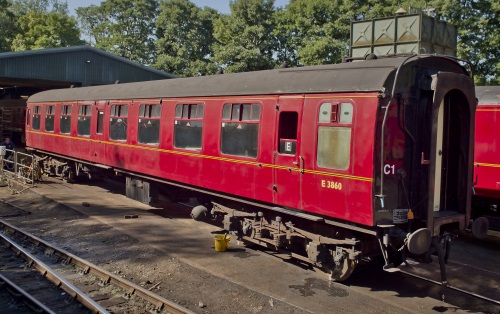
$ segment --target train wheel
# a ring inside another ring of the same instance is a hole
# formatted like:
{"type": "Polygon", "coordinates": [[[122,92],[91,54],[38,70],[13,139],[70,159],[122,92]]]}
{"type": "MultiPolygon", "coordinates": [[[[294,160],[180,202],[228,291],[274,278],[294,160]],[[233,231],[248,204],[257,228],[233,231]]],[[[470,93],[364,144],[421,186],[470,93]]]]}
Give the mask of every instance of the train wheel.
{"type": "Polygon", "coordinates": [[[75,175],[74,171],[70,168],[69,167],[63,176],[63,181],[64,179],[67,183],[71,183],[75,182],[75,175]]]}
{"type": "Polygon", "coordinates": [[[329,270],[330,272],[330,280],[338,282],[341,282],[347,279],[352,273],[356,267],[358,263],[354,260],[349,259],[345,257],[343,257],[339,264],[335,264],[334,268],[329,270]]]}
{"type": "Polygon", "coordinates": [[[199,205],[195,207],[192,210],[191,214],[190,214],[193,219],[197,221],[202,221],[207,219],[208,215],[208,210],[205,206],[199,205]]]}

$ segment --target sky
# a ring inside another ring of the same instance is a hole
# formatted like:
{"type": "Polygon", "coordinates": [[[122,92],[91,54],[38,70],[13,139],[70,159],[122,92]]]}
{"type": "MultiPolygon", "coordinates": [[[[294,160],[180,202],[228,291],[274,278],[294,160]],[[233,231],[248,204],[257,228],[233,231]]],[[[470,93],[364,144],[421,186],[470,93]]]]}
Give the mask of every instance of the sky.
{"type": "MultiPolygon", "coordinates": [[[[221,13],[227,14],[230,13],[229,0],[189,0],[201,8],[205,6],[211,7],[217,10],[221,13]]],[[[70,14],[76,16],[75,9],[79,7],[84,7],[92,5],[99,5],[104,0],[67,0],[70,14]]],[[[275,7],[282,7],[286,6],[289,2],[289,0],[275,0],[275,7]]]]}

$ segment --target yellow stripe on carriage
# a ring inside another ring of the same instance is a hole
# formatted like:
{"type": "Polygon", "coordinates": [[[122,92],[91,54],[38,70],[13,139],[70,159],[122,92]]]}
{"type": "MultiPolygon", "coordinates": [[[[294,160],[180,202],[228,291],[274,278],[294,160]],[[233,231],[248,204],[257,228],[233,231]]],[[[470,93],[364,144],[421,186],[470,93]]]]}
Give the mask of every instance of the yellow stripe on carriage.
{"type": "MultiPolygon", "coordinates": [[[[47,136],[51,136],[68,139],[99,143],[116,146],[164,153],[192,157],[208,159],[228,162],[240,164],[252,165],[262,167],[271,168],[289,171],[300,172],[300,168],[292,168],[285,166],[269,164],[252,161],[242,160],[224,157],[213,156],[183,151],[171,150],[163,149],[156,147],[141,146],[118,142],[97,140],[85,137],[76,137],[68,135],[42,132],[40,131],[27,130],[26,133],[32,133],[47,136]]],[[[373,182],[374,178],[357,176],[345,174],[313,170],[303,169],[304,173],[327,176],[347,179],[368,182],[373,182]]]]}

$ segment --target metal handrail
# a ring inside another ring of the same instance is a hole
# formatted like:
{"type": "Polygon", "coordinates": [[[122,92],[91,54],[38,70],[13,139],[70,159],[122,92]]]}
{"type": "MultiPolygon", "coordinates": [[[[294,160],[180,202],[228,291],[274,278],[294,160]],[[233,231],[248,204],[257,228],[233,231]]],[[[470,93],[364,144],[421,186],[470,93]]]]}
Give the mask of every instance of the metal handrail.
{"type": "Polygon", "coordinates": [[[381,142],[380,155],[380,193],[375,197],[379,197],[381,201],[381,207],[384,208],[384,199],[385,195],[383,195],[384,179],[383,181],[384,174],[383,170],[384,166],[384,136],[385,126],[389,109],[391,104],[395,98],[395,94],[398,76],[401,68],[411,59],[416,57],[420,57],[420,55],[412,55],[408,57],[398,66],[394,79],[392,91],[390,97],[391,97],[386,108],[383,119],[381,129],[381,133],[380,138],[381,136],[380,144],[381,142]]]}
{"type": "Polygon", "coordinates": [[[9,155],[14,157],[7,159],[0,155],[2,166],[2,179],[4,179],[5,172],[10,173],[14,177],[23,179],[27,182],[31,183],[32,186],[34,186],[35,180],[35,171],[36,165],[34,161],[34,155],[25,153],[11,149],[5,149],[5,152],[11,154],[9,155]],[[20,162],[27,159],[27,162],[20,162]],[[25,175],[29,173],[29,177],[25,175]]]}

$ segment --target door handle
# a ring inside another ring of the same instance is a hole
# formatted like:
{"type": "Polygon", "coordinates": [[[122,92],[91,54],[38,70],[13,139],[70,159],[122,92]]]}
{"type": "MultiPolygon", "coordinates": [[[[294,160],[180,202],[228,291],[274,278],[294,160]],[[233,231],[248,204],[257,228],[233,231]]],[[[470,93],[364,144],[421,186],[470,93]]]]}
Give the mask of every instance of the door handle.
{"type": "Polygon", "coordinates": [[[425,160],[424,153],[425,152],[422,152],[421,157],[421,163],[422,165],[426,165],[430,164],[430,160],[425,160]]]}
{"type": "Polygon", "coordinates": [[[295,166],[299,166],[299,171],[300,173],[304,173],[304,158],[301,156],[299,156],[298,159],[299,159],[298,161],[294,161],[292,162],[295,166]]]}
{"type": "Polygon", "coordinates": [[[299,156],[299,169],[300,173],[304,174],[302,173],[304,173],[304,158],[301,156],[299,156]]]}

